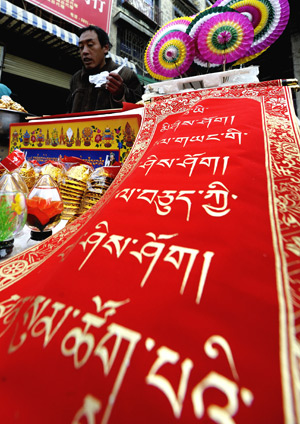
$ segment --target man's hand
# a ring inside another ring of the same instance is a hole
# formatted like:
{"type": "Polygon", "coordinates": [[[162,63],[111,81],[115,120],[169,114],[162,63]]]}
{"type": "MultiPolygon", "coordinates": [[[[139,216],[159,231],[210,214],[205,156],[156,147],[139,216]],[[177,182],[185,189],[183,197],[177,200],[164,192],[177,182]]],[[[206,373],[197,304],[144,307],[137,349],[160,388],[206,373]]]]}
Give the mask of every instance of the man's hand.
{"type": "Polygon", "coordinates": [[[118,73],[111,71],[107,77],[106,88],[113,96],[113,97],[117,99],[121,99],[123,97],[124,91],[123,79],[122,78],[118,73]]]}

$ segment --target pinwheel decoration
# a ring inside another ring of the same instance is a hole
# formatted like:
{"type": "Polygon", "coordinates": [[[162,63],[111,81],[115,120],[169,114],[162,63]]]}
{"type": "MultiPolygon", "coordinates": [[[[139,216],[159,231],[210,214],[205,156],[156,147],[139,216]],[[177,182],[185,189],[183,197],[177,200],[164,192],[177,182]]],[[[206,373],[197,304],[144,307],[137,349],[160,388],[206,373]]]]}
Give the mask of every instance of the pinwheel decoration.
{"type": "Polygon", "coordinates": [[[284,30],[288,22],[290,13],[290,9],[288,0],[217,0],[212,7],[228,6],[233,9],[245,15],[250,21],[254,29],[254,37],[252,45],[247,54],[250,57],[262,52],[277,40],[284,30]]]}
{"type": "Polygon", "coordinates": [[[153,61],[154,53],[157,48],[157,46],[160,42],[166,35],[171,33],[175,31],[180,31],[185,33],[188,26],[191,22],[193,18],[187,17],[177,18],[169,22],[160,28],[155,34],[150,41],[146,49],[145,54],[144,61],[146,68],[148,72],[153,78],[158,79],[167,79],[164,75],[160,74],[156,68],[153,61]]]}
{"type": "Polygon", "coordinates": [[[246,55],[253,41],[254,35],[254,29],[249,19],[242,14],[237,12],[223,12],[213,16],[202,25],[201,30],[198,36],[197,41],[198,49],[202,57],[208,62],[216,64],[224,64],[233,62],[246,55]]]}
{"type": "Polygon", "coordinates": [[[194,63],[201,68],[215,67],[220,66],[216,63],[213,63],[206,61],[199,51],[197,44],[198,34],[199,36],[203,24],[211,18],[225,12],[234,12],[234,10],[229,7],[218,7],[216,8],[210,8],[205,10],[194,17],[187,28],[186,32],[195,40],[196,44],[196,48],[194,60],[194,63]]]}
{"type": "Polygon", "coordinates": [[[161,75],[164,78],[172,78],[180,76],[186,72],[190,67],[193,61],[195,54],[195,46],[194,41],[187,33],[180,31],[173,31],[173,32],[166,34],[157,45],[154,52],[153,61],[156,73],[161,75]]]}
{"type": "Polygon", "coordinates": [[[156,79],[166,79],[180,77],[187,71],[193,62],[200,68],[218,67],[222,64],[225,71],[225,64],[230,63],[234,65],[245,63],[255,58],[262,53],[279,38],[288,23],[290,10],[288,0],[217,0],[213,6],[193,16],[174,19],[158,30],[150,41],[146,49],[144,59],[146,68],[150,75],[156,79]]]}

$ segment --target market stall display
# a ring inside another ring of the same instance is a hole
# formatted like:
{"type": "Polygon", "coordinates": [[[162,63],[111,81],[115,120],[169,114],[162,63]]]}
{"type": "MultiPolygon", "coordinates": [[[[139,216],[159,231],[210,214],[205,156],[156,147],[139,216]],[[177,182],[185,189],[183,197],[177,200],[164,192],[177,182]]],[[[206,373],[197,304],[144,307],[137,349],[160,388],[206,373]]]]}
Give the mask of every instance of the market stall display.
{"type": "Polygon", "coordinates": [[[29,192],[33,187],[34,185],[37,180],[37,176],[34,167],[32,163],[26,159],[25,159],[21,165],[18,170],[18,172],[25,182],[29,192]]]}
{"type": "Polygon", "coordinates": [[[63,165],[63,164],[58,161],[47,161],[46,163],[41,165],[39,169],[39,176],[44,175],[50,175],[51,177],[59,187],[63,180],[65,176],[66,171],[64,166],[63,165]]]}
{"type": "MultiPolygon", "coordinates": [[[[31,230],[30,235],[32,240],[42,240],[52,234],[52,230],[62,219],[66,226],[95,205],[99,199],[103,196],[120,170],[122,165],[115,160],[115,156],[111,155],[109,166],[95,168],[83,159],[72,156],[60,156],[54,161],[48,161],[42,165],[34,161],[28,161],[22,151],[16,149],[0,163],[3,168],[3,175],[13,179],[26,198],[27,207],[30,212],[25,220],[27,227],[31,230]]],[[[23,250],[28,246],[30,236],[27,241],[25,239],[23,250]]],[[[12,246],[8,254],[15,254],[12,246]]]]}
{"type": "MultiPolygon", "coordinates": [[[[254,41],[256,35],[263,49],[286,24],[288,13],[285,0],[254,0],[252,9],[247,0],[216,2],[208,12],[168,24],[149,43],[145,57],[146,66],[157,79],[175,79],[152,85],[140,121],[111,111],[111,116],[60,116],[36,119],[24,125],[11,124],[11,153],[1,165],[9,173],[21,171],[25,158],[41,175],[26,199],[28,226],[38,242],[0,261],[0,380],[1,418],[5,423],[60,424],[151,424],[155,423],[186,424],[198,423],[235,424],[300,424],[299,308],[300,172],[300,132],[294,111],[291,90],[281,80],[258,82],[256,68],[226,71],[203,77],[181,78],[196,57],[199,63],[209,65],[248,60],[260,52],[254,41]]],[[[12,209],[17,210],[18,202],[15,195],[12,209]]]]}
{"type": "Polygon", "coordinates": [[[106,192],[111,185],[121,168],[121,166],[116,164],[117,165],[98,168],[92,173],[87,181],[86,189],[85,190],[80,201],[80,205],[76,218],[92,208],[100,199],[106,192]]]}

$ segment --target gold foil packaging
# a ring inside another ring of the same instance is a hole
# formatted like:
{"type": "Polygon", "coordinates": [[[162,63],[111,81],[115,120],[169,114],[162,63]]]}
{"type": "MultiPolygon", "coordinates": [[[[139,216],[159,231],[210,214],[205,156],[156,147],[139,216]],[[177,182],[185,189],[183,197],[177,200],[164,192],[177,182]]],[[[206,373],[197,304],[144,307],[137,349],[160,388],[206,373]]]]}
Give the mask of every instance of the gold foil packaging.
{"type": "Polygon", "coordinates": [[[54,163],[55,164],[50,163],[46,163],[45,165],[41,167],[40,172],[40,176],[43,175],[50,175],[57,185],[60,186],[61,182],[62,182],[65,175],[65,169],[63,165],[54,163]]]}
{"type": "Polygon", "coordinates": [[[92,174],[87,182],[86,190],[81,201],[79,212],[80,216],[82,214],[94,206],[105,193],[110,186],[121,166],[117,167],[101,167],[96,169],[92,174]]]}
{"type": "Polygon", "coordinates": [[[34,167],[29,161],[25,160],[22,165],[19,169],[19,173],[25,182],[27,186],[29,191],[31,190],[34,185],[36,181],[36,176],[34,167]]]}
{"type": "Polygon", "coordinates": [[[87,181],[92,173],[94,169],[92,167],[84,164],[74,165],[67,171],[62,183],[60,185],[60,189],[61,195],[64,205],[64,210],[62,214],[62,219],[67,220],[73,219],[79,216],[79,210],[82,198],[86,189],[87,181]]]}

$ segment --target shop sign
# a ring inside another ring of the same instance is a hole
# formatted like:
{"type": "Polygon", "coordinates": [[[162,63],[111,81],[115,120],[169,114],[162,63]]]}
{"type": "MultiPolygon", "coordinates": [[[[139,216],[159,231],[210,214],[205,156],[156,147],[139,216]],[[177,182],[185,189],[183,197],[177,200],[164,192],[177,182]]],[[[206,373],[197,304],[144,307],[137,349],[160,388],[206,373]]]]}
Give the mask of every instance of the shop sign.
{"type": "Polygon", "coordinates": [[[112,0],[41,0],[43,1],[35,0],[27,0],[28,2],[33,4],[79,27],[84,27],[91,24],[99,26],[108,33],[109,33],[112,4],[112,0]]]}

